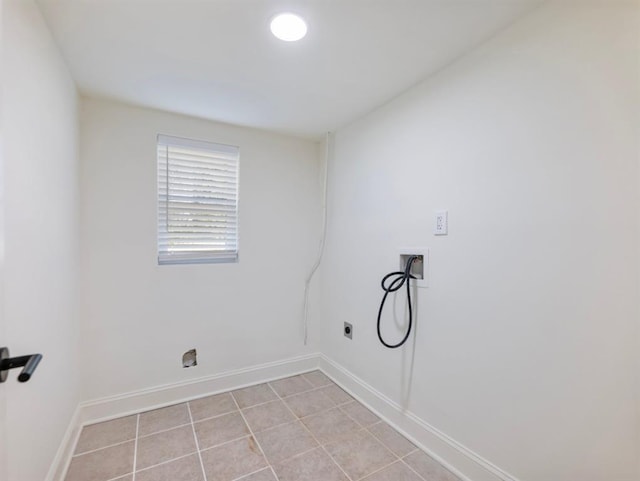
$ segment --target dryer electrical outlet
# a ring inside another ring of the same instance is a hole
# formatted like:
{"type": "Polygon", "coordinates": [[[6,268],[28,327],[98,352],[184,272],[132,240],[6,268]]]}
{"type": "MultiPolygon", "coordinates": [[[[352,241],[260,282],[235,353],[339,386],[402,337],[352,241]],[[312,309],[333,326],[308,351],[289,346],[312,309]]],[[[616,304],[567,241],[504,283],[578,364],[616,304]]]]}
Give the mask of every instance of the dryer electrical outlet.
{"type": "Polygon", "coordinates": [[[348,323],[349,322],[344,322],[343,333],[346,338],[351,339],[352,339],[353,333],[353,328],[352,324],[348,323]]]}

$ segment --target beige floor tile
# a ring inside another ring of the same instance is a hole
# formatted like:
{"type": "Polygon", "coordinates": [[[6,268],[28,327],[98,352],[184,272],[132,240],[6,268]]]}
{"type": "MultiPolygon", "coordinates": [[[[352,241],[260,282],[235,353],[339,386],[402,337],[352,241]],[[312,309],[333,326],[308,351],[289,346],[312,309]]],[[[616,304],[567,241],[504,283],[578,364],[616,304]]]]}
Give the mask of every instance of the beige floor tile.
{"type": "Polygon", "coordinates": [[[363,479],[363,481],[424,481],[405,465],[402,461],[399,461],[363,479]]]}
{"type": "Polygon", "coordinates": [[[193,430],[191,425],[187,425],[182,427],[139,438],[138,441],[136,461],[136,469],[142,469],[193,453],[197,451],[193,430]]]}
{"type": "Polygon", "coordinates": [[[242,409],[278,399],[278,398],[274,391],[270,388],[268,384],[261,384],[259,385],[250,387],[231,392],[232,393],[240,408],[242,409]]]}
{"type": "Polygon", "coordinates": [[[280,481],[348,481],[348,479],[341,470],[331,459],[322,448],[318,448],[278,464],[274,468],[280,481]]]}
{"type": "Polygon", "coordinates": [[[237,410],[236,404],[233,399],[230,393],[224,393],[195,400],[189,402],[192,416],[194,421],[197,421],[216,416],[232,412],[237,410]]]}
{"type": "Polygon", "coordinates": [[[248,408],[242,411],[250,427],[254,433],[273,427],[277,425],[291,422],[295,420],[295,417],[282,401],[278,400],[248,408]]]}
{"type": "Polygon", "coordinates": [[[360,429],[360,426],[338,408],[334,408],[302,419],[302,421],[321,444],[331,443],[341,439],[351,433],[360,429]]]}
{"type": "Polygon", "coordinates": [[[304,374],[305,379],[309,382],[315,387],[321,387],[333,384],[333,383],[325,374],[318,370],[312,372],[304,374]]]}
{"type": "Polygon", "coordinates": [[[250,432],[239,412],[224,415],[214,418],[194,423],[196,433],[200,449],[204,449],[234,440],[247,435],[251,433],[250,432]]]}
{"type": "Polygon", "coordinates": [[[300,418],[308,416],[328,409],[335,406],[334,402],[320,390],[315,390],[290,396],[284,400],[294,413],[300,418]]]}
{"type": "Polygon", "coordinates": [[[295,455],[311,449],[317,446],[317,443],[300,422],[296,422],[275,427],[255,434],[270,463],[277,463],[295,455]]]}
{"type": "Polygon", "coordinates": [[[365,429],[352,434],[339,442],[327,445],[326,449],[333,458],[352,479],[359,479],[372,473],[394,462],[397,458],[385,447],[369,433],[365,429]]]}
{"type": "Polygon", "coordinates": [[[380,421],[380,418],[356,401],[339,406],[342,411],[343,411],[362,426],[366,427],[376,423],[380,421]]]}
{"type": "Polygon", "coordinates": [[[325,394],[337,404],[342,404],[353,401],[354,399],[338,386],[334,384],[326,387],[322,388],[322,392],[325,394]]]}
{"type": "Polygon", "coordinates": [[[204,467],[206,475],[208,481],[231,481],[267,466],[267,463],[258,446],[254,438],[250,436],[207,450],[201,452],[204,467]]]}
{"type": "Polygon", "coordinates": [[[169,429],[190,423],[190,419],[186,403],[184,403],[146,412],[140,414],[139,427],[139,436],[151,434],[163,430],[169,429]]]}
{"type": "Polygon", "coordinates": [[[286,397],[313,389],[313,385],[302,375],[299,375],[275,381],[270,383],[272,387],[280,397],[286,397]]]}
{"type": "Polygon", "coordinates": [[[416,449],[416,446],[401,435],[390,426],[383,421],[368,428],[371,433],[376,437],[386,446],[399,457],[403,457],[416,449]]]}
{"type": "Polygon", "coordinates": [[[403,459],[403,461],[425,479],[429,481],[459,481],[459,478],[449,471],[428,455],[421,451],[416,451],[403,459]]]}
{"type": "Polygon", "coordinates": [[[134,444],[133,440],[128,442],[89,453],[73,457],[67,474],[65,480],[68,481],[105,481],[125,475],[133,471],[134,444]]]}
{"type": "Polygon", "coordinates": [[[460,481],[456,476],[428,456],[340,388],[320,371],[308,373],[227,393],[210,396],[185,403],[85,427],[81,434],[65,481],[133,481],[133,471],[136,425],[139,431],[135,481],[272,481],[360,481],[460,481]],[[195,441],[199,443],[207,478],[203,472],[195,441]]]}
{"type": "Polygon", "coordinates": [[[123,442],[135,439],[136,433],[137,416],[134,415],[96,424],[85,426],[82,430],[78,443],[76,447],[75,454],[79,454],[123,442]]]}
{"type": "Polygon", "coordinates": [[[241,478],[237,481],[277,481],[270,467],[241,478]]]}
{"type": "Polygon", "coordinates": [[[182,458],[141,471],[136,472],[136,481],[204,481],[201,464],[198,455],[196,454],[182,458]]]}

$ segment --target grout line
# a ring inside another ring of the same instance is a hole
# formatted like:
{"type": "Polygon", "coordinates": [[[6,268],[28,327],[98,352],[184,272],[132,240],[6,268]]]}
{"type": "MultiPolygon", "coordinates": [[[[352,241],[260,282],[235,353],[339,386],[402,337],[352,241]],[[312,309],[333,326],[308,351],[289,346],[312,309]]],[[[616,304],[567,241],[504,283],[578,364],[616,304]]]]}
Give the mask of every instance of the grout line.
{"type": "Polygon", "coordinates": [[[343,408],[346,404],[350,404],[350,402],[348,403],[344,403],[337,406],[339,410],[355,423],[362,428],[366,430],[368,426],[366,426],[359,422],[343,409],[343,408]]]}
{"type": "MultiPolygon", "coordinates": [[[[138,421],[136,425],[136,435],[130,439],[125,440],[120,442],[83,452],[72,455],[72,458],[82,456],[86,454],[90,454],[101,450],[113,447],[133,441],[144,438],[167,432],[172,430],[186,427],[191,425],[191,422],[164,429],[140,436],[138,432],[138,421]]],[[[237,411],[232,411],[227,413],[196,421],[193,422],[197,423],[203,421],[205,421],[219,417],[230,414],[234,413],[237,411]]]]}
{"type": "MultiPolygon", "coordinates": [[[[288,405],[287,400],[296,395],[292,395],[285,398],[279,398],[271,400],[267,402],[241,409],[239,410],[243,413],[256,407],[264,406],[264,405],[272,403],[282,403],[291,412],[294,417],[294,419],[280,423],[274,425],[256,432],[262,432],[269,430],[299,421],[317,415],[321,414],[333,409],[339,408],[345,405],[356,401],[349,401],[349,402],[337,405],[336,404],[329,406],[329,407],[299,418],[288,405]]],[[[323,393],[322,394],[333,403],[334,401],[323,393]]],[[[360,426],[360,423],[355,422],[360,426]]],[[[305,393],[311,392],[310,390],[305,393]]]]}
{"type": "Polygon", "coordinates": [[[133,474],[134,473],[125,473],[127,474],[119,475],[115,478],[111,478],[105,481],[115,481],[120,480],[120,479],[133,474]]]}
{"type": "Polygon", "coordinates": [[[263,467],[255,471],[241,476],[237,478],[232,478],[234,479],[230,481],[240,481],[260,472],[265,471],[270,469],[270,464],[269,464],[265,467],[263,467]]]}
{"type": "MultiPolygon", "coordinates": [[[[288,396],[280,396],[280,395],[276,393],[280,399],[284,400],[292,397],[297,396],[304,394],[310,393],[315,391],[319,391],[326,388],[331,386],[326,385],[328,386],[317,387],[313,387],[310,389],[302,391],[287,395],[288,396]]],[[[272,388],[275,393],[275,389],[272,388]]]]}
{"type": "Polygon", "coordinates": [[[279,478],[270,462],[268,465],[276,481],[279,481],[279,478]]]}
{"type": "Polygon", "coordinates": [[[401,459],[396,456],[396,459],[390,463],[381,467],[380,468],[357,479],[356,481],[361,481],[368,477],[373,475],[401,461],[401,459]]]}
{"type": "Polygon", "coordinates": [[[410,443],[414,448],[407,453],[403,455],[397,453],[383,440],[381,436],[373,432],[370,428],[372,428],[381,423],[377,423],[366,428],[370,435],[374,437],[378,441],[385,447],[400,459],[414,452],[418,449],[413,443],[399,433],[391,426],[385,423],[385,425],[404,440],[410,443]]]}
{"type": "Polygon", "coordinates": [[[321,389],[323,388],[319,388],[311,387],[311,389],[306,389],[302,391],[293,393],[286,396],[282,396],[276,392],[274,388],[269,384],[271,383],[267,383],[271,389],[275,392],[279,399],[283,400],[291,397],[311,392],[317,390],[321,389]]]}
{"type": "MultiPolygon", "coordinates": [[[[276,394],[277,398],[256,404],[240,408],[238,404],[238,408],[241,410],[246,410],[265,405],[279,400],[282,401],[284,400],[300,394],[308,393],[329,387],[332,385],[339,386],[331,381],[331,384],[315,387],[311,389],[297,393],[284,397],[279,396],[273,389],[269,384],[269,386],[275,394],[276,394]]],[[[270,383],[268,382],[263,383],[248,387],[227,392],[231,395],[233,392],[240,391],[263,385],[267,385],[270,383]]],[[[340,403],[340,405],[348,403],[347,402],[343,403],[340,403]]],[[[356,401],[353,398],[352,401],[356,401]]],[[[333,399],[331,399],[334,403],[333,399]]],[[[335,404],[338,405],[338,403],[335,404]]]]}
{"type": "MultiPolygon", "coordinates": [[[[296,420],[300,421],[300,420],[324,413],[328,411],[340,407],[334,404],[326,408],[304,416],[297,416],[296,414],[288,404],[286,400],[290,398],[282,398],[280,400],[291,413],[292,413],[296,420]]],[[[335,402],[327,396],[322,393],[320,394],[324,395],[331,403],[335,402]]]]}
{"type": "Polygon", "coordinates": [[[239,414],[239,410],[235,410],[230,412],[216,416],[211,417],[199,420],[193,420],[192,424],[198,424],[227,416],[238,414],[239,414]]]}
{"type": "Polygon", "coordinates": [[[277,481],[279,479],[272,467],[271,463],[268,459],[258,439],[244,415],[233,393],[231,393],[231,396],[238,409],[243,420],[253,439],[254,440],[263,456],[268,467],[270,467],[273,474],[277,481]]]}
{"type": "Polygon", "coordinates": [[[245,410],[253,409],[254,408],[263,406],[270,403],[276,402],[280,399],[271,399],[271,400],[248,406],[242,408],[238,408],[242,411],[245,410]]]}
{"type": "MultiPolygon", "coordinates": [[[[404,459],[399,460],[411,471],[417,475],[420,479],[424,481],[428,481],[428,480],[418,473],[414,468],[404,461],[404,459]]],[[[456,477],[457,479],[457,476],[456,477]]]]}
{"type": "MultiPolygon", "coordinates": [[[[314,434],[313,434],[305,424],[298,419],[299,424],[308,432],[318,445],[325,453],[329,458],[338,468],[345,476],[349,481],[353,481],[352,479],[336,461],[327,450],[323,444],[321,444],[314,434]]],[[[280,398],[283,403],[291,412],[295,417],[295,414],[287,404],[282,398],[280,398]]],[[[275,392],[278,397],[280,397],[276,391],[269,385],[270,388],[275,392]]]]}
{"type": "Polygon", "coordinates": [[[136,415],[136,435],[134,447],[133,469],[132,481],[135,481],[136,476],[137,458],[137,454],[139,434],[140,414],[136,415]]]}
{"type": "Polygon", "coordinates": [[[324,387],[328,386],[333,382],[328,376],[318,369],[317,370],[300,374],[311,384],[313,384],[307,377],[309,374],[316,371],[322,373],[327,380],[327,384],[324,384],[320,386],[314,386],[319,388],[320,387],[324,387]]]}
{"type": "Polygon", "coordinates": [[[416,452],[420,451],[419,448],[416,447],[416,448],[399,458],[402,460],[410,455],[415,453],[416,452]]]}
{"type": "Polygon", "coordinates": [[[357,423],[363,427],[368,429],[368,428],[376,425],[382,422],[380,418],[376,415],[370,411],[370,410],[354,399],[354,400],[346,403],[340,404],[338,407],[348,416],[357,423]],[[355,403],[359,406],[367,411],[374,416],[377,420],[374,422],[366,424],[361,423],[348,413],[345,409],[346,406],[355,403]]]}
{"type": "MultiPolygon", "coordinates": [[[[136,414],[136,429],[135,438],[81,453],[72,455],[73,458],[96,452],[133,441],[134,445],[133,472],[116,477],[108,481],[115,481],[123,476],[132,475],[132,481],[136,480],[138,441],[144,438],[176,429],[191,426],[202,471],[205,481],[207,478],[201,453],[208,450],[252,436],[268,465],[233,480],[240,481],[256,473],[269,469],[277,481],[279,480],[273,466],[267,458],[264,451],[244,414],[244,410],[248,410],[280,401],[292,415],[294,420],[275,425],[261,431],[260,433],[289,424],[299,423],[318,445],[283,460],[285,462],[304,455],[319,448],[324,452],[346,477],[350,481],[360,481],[389,467],[399,461],[423,481],[428,481],[404,460],[415,452],[423,452],[417,447],[402,456],[398,455],[393,451],[377,436],[370,429],[379,424],[385,424],[381,418],[373,424],[363,425],[343,409],[346,405],[354,403],[362,405],[357,399],[351,398],[347,401],[339,403],[320,391],[333,386],[343,389],[329,378],[328,384],[320,386],[315,386],[307,379],[304,374],[300,374],[312,388],[282,397],[274,388],[271,381],[263,383],[275,394],[277,398],[241,409],[233,391],[226,391],[232,399],[250,434],[209,447],[201,450],[195,429],[195,423],[209,420],[236,413],[232,411],[194,421],[190,406],[190,400],[175,405],[183,404],[187,406],[190,422],[188,423],[140,436],[140,417],[144,412],[136,414]],[[354,422],[359,428],[354,433],[363,432],[371,436],[393,455],[395,459],[390,463],[360,478],[351,478],[329,452],[326,447],[329,443],[322,444],[302,420],[319,415],[336,408],[354,422]],[[333,402],[333,406],[299,418],[285,401],[295,396],[311,393],[316,391],[323,395],[333,402]]],[[[138,470],[143,471],[190,456],[196,453],[190,453],[138,470]]],[[[203,399],[210,396],[203,396],[198,399],[203,399]]],[[[398,434],[403,437],[395,429],[391,427],[398,434]]]]}
{"type": "Polygon", "coordinates": [[[218,418],[227,415],[232,414],[236,412],[236,410],[231,410],[233,411],[230,411],[212,416],[207,417],[200,419],[194,419],[193,421],[194,423],[198,423],[200,422],[218,418]]]}
{"type": "MultiPolygon", "coordinates": [[[[285,405],[292,413],[298,421],[322,414],[326,412],[334,409],[338,409],[342,412],[342,407],[347,404],[353,402],[351,401],[344,403],[338,404],[334,404],[329,407],[307,415],[300,417],[298,417],[288,405],[286,401],[292,396],[285,398],[280,398],[280,401],[284,403],[285,405]]],[[[323,393],[322,394],[326,397],[333,403],[336,402],[328,396],[323,393]]],[[[354,420],[360,428],[361,424],[354,420]]],[[[348,416],[352,419],[347,413],[344,414],[348,416]]],[[[289,424],[287,423],[280,423],[283,424],[289,424]]]]}
{"type": "Polygon", "coordinates": [[[207,476],[205,471],[203,462],[202,457],[199,446],[199,442],[196,434],[195,427],[189,403],[186,403],[187,406],[189,417],[191,421],[192,432],[194,437],[197,452],[203,476],[204,481],[207,481],[207,476]]]}
{"type": "Polygon", "coordinates": [[[225,441],[224,442],[203,448],[199,449],[200,452],[203,452],[218,448],[237,441],[251,437],[251,434],[247,434],[240,437],[225,441]]]}
{"type": "Polygon", "coordinates": [[[186,454],[167,460],[161,462],[138,470],[137,472],[141,472],[149,470],[153,468],[174,462],[179,460],[193,455],[197,453],[195,451],[187,454],[186,454]]]}
{"type": "Polygon", "coordinates": [[[362,481],[369,477],[369,476],[373,476],[396,463],[400,461],[397,459],[390,464],[384,466],[361,477],[356,479],[355,481],[362,481]]]}
{"type": "Polygon", "coordinates": [[[295,459],[307,454],[315,450],[319,449],[319,444],[318,446],[314,446],[311,448],[305,450],[289,457],[281,461],[279,461],[279,463],[288,462],[295,459]]]}
{"type": "MultiPolygon", "coordinates": [[[[353,398],[352,400],[338,404],[332,407],[305,417],[308,417],[323,413],[331,409],[336,408],[354,422],[359,428],[356,432],[364,432],[371,436],[395,458],[392,462],[358,479],[363,479],[394,464],[402,459],[394,452],[380,439],[371,432],[368,428],[374,425],[382,423],[382,420],[368,426],[364,426],[342,409],[342,407],[353,402],[359,402],[353,398]]],[[[324,445],[320,443],[303,422],[302,424],[330,458],[350,480],[352,479],[342,468],[328,451],[324,445]]],[[[285,401],[285,406],[288,406],[285,401]]],[[[417,448],[412,451],[415,452],[417,448]]],[[[275,395],[278,395],[277,391],[275,395]]],[[[285,400],[281,398],[281,400],[285,400]]]]}
{"type": "Polygon", "coordinates": [[[276,424],[267,428],[255,432],[256,434],[258,433],[262,433],[280,427],[290,424],[300,420],[297,418],[295,419],[276,424]]]}
{"type": "Polygon", "coordinates": [[[142,438],[144,438],[152,436],[159,434],[165,433],[172,430],[186,427],[187,426],[191,425],[191,423],[189,422],[165,429],[164,429],[147,434],[139,436],[137,437],[142,438]]]}
{"type": "Polygon", "coordinates": [[[72,458],[75,458],[83,456],[87,454],[91,454],[101,450],[113,447],[131,442],[136,440],[136,437],[133,437],[133,438],[123,441],[109,445],[83,452],[75,454],[72,455],[72,458]]]}

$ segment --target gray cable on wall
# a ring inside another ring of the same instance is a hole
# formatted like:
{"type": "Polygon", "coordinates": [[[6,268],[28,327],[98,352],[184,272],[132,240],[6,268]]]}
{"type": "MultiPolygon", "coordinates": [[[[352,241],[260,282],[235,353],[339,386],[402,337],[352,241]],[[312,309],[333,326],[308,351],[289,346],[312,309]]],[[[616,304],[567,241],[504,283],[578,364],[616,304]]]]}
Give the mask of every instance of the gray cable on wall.
{"type": "Polygon", "coordinates": [[[307,345],[308,337],[308,316],[309,292],[310,284],[321,262],[323,256],[326,238],[327,222],[327,195],[328,185],[329,163],[331,137],[331,133],[327,132],[325,136],[324,178],[323,181],[322,204],[322,229],[317,258],[305,282],[303,323],[304,325],[304,345],[307,345]]]}

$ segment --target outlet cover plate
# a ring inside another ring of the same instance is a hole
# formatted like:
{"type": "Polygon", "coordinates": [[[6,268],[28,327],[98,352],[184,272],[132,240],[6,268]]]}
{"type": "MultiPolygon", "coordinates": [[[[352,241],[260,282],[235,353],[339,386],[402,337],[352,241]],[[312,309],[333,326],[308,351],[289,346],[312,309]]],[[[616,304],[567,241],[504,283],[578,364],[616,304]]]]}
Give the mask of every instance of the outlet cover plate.
{"type": "Polygon", "coordinates": [[[353,335],[353,328],[352,324],[348,323],[349,322],[344,322],[343,332],[344,336],[351,340],[353,335]]]}

